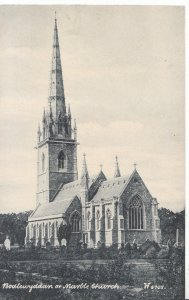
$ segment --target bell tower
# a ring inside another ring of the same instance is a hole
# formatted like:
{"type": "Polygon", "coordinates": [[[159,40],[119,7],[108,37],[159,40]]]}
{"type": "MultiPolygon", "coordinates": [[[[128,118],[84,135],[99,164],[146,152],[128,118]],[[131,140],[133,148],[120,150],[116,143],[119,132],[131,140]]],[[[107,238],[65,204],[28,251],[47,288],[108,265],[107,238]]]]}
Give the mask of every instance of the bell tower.
{"type": "Polygon", "coordinates": [[[48,101],[48,105],[46,109],[44,109],[42,120],[42,125],[38,127],[37,160],[37,197],[36,201],[38,206],[38,204],[51,202],[62,184],[77,180],[78,175],[77,168],[77,134],[76,121],[74,121],[74,125],[72,128],[72,119],[70,107],[66,108],[64,88],[62,71],[57,24],[57,20],[55,16],[54,33],[53,42],[52,61],[50,75],[50,85],[48,101]]]}

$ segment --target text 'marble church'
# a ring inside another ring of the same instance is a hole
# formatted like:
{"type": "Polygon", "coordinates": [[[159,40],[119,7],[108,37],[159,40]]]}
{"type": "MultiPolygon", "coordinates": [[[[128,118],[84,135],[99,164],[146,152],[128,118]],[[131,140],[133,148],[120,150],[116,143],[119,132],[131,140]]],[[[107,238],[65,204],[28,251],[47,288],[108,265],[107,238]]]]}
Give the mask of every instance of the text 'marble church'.
{"type": "Polygon", "coordinates": [[[38,130],[37,159],[37,184],[36,207],[28,219],[28,224],[26,230],[26,244],[32,239],[35,245],[45,246],[47,242],[54,246],[60,245],[57,238],[58,229],[61,223],[71,225],[72,231],[70,241],[74,246],[81,241],[89,247],[96,247],[103,243],[107,246],[114,244],[120,245],[127,242],[131,243],[134,241],[139,244],[143,242],[147,239],[153,240],[160,243],[161,239],[160,223],[158,215],[158,204],[156,198],[152,197],[136,169],[128,176],[121,176],[117,156],[115,163],[115,172],[113,178],[108,180],[101,169],[96,176],[92,177],[89,175],[85,155],[84,155],[81,175],[78,177],[77,162],[77,133],[76,122],[72,123],[72,119],[70,107],[66,107],[61,63],[57,23],[56,17],[55,19],[53,43],[52,65],[50,75],[50,90],[48,100],[48,107],[44,110],[42,120],[42,125],[38,130]]]}

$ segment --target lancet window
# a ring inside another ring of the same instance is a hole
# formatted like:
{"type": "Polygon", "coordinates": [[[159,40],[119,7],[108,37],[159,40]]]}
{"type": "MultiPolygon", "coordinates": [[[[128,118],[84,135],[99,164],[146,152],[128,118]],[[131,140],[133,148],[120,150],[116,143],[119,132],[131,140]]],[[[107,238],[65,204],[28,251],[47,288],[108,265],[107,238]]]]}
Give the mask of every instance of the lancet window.
{"type": "Polygon", "coordinates": [[[144,228],[143,215],[143,204],[141,200],[138,196],[135,196],[132,200],[129,206],[129,229],[142,229],[144,228]]]}

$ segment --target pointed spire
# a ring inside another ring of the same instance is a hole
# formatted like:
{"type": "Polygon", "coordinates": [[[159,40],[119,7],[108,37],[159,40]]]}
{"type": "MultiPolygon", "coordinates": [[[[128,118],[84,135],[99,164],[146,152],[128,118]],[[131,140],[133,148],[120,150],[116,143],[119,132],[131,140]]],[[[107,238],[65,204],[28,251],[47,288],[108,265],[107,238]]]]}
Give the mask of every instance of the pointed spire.
{"type": "Polygon", "coordinates": [[[89,177],[87,166],[86,159],[86,155],[84,152],[83,157],[83,163],[81,175],[81,180],[83,180],[83,179],[87,181],[88,181],[89,177]]]}
{"type": "Polygon", "coordinates": [[[116,160],[115,163],[115,168],[114,177],[121,177],[120,169],[119,168],[118,158],[116,155],[115,160],[116,160]]]}
{"type": "Polygon", "coordinates": [[[52,65],[50,75],[50,86],[49,101],[52,105],[52,108],[53,116],[56,117],[58,116],[58,112],[60,112],[64,114],[66,113],[65,103],[65,99],[63,81],[62,70],[60,54],[59,42],[57,25],[56,12],[55,14],[54,34],[53,41],[53,48],[52,61],[52,65]]]}
{"type": "Polygon", "coordinates": [[[71,117],[71,115],[70,104],[68,104],[68,117],[72,118],[71,117]]]}
{"type": "Polygon", "coordinates": [[[50,118],[50,122],[54,123],[53,122],[53,116],[51,103],[50,101],[49,107],[50,113],[49,114],[50,118]]]}
{"type": "Polygon", "coordinates": [[[38,124],[38,133],[40,133],[40,124],[38,124]]]}
{"type": "Polygon", "coordinates": [[[137,165],[136,161],[133,165],[134,166],[134,170],[136,170],[137,165]]]}
{"type": "Polygon", "coordinates": [[[44,124],[46,121],[46,114],[45,109],[44,107],[43,115],[43,119],[42,120],[44,124]]]}
{"type": "Polygon", "coordinates": [[[89,184],[89,176],[87,168],[86,157],[85,152],[83,155],[83,163],[81,177],[81,191],[80,189],[81,195],[81,202],[83,207],[84,203],[88,202],[88,198],[89,194],[88,196],[89,184]]]}
{"type": "Polygon", "coordinates": [[[76,119],[74,119],[74,130],[77,130],[76,119]]]}
{"type": "Polygon", "coordinates": [[[38,142],[40,142],[41,132],[40,127],[40,123],[38,126],[37,136],[38,134],[38,142]]]}
{"type": "Polygon", "coordinates": [[[77,130],[76,119],[74,119],[74,126],[73,131],[74,135],[74,139],[77,140],[77,130]]]}

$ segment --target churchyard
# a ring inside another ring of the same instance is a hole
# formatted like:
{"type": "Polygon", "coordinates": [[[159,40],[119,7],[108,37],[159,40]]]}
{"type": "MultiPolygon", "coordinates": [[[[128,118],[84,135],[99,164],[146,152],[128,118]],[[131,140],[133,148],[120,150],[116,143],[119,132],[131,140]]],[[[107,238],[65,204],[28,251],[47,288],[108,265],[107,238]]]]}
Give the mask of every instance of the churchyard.
{"type": "Polygon", "coordinates": [[[175,247],[171,245],[161,248],[154,242],[147,241],[140,246],[127,244],[118,249],[116,244],[108,248],[103,245],[97,249],[84,249],[80,247],[74,250],[70,248],[63,247],[55,249],[50,247],[45,249],[34,247],[26,249],[11,249],[9,252],[4,249],[0,249],[0,277],[1,283],[0,296],[4,299],[33,299],[120,299],[184,299],[184,252],[182,247],[175,247]],[[39,288],[33,288],[31,292],[27,289],[19,288],[18,284],[23,286],[41,284],[51,286],[47,289],[39,288]],[[4,283],[12,284],[13,288],[3,285],[4,283]],[[84,288],[85,284],[89,288],[84,288]]]}
{"type": "Polygon", "coordinates": [[[144,300],[184,299],[184,212],[178,213],[174,213],[166,209],[161,209],[159,212],[161,222],[162,242],[161,246],[153,242],[146,241],[143,245],[133,244],[125,244],[118,248],[116,244],[106,248],[104,244],[99,245],[98,249],[90,249],[80,244],[76,247],[72,248],[60,247],[55,248],[48,244],[45,247],[28,245],[28,247],[24,247],[25,228],[27,216],[30,212],[17,215],[13,214],[0,216],[0,226],[2,234],[0,253],[0,299],[11,300],[29,300],[56,299],[77,300],[110,299],[144,300]],[[40,284],[52,286],[48,290],[41,288],[34,288],[30,293],[28,289],[18,288],[17,284],[24,285],[33,285],[40,284]],[[10,251],[5,250],[4,243],[7,234],[10,238],[11,242],[11,247],[10,251]],[[113,286],[117,284],[119,288],[104,288],[103,284],[113,286]],[[90,287],[85,289],[81,284],[86,284],[90,287]],[[92,284],[99,284],[96,288],[92,288],[92,284]],[[13,289],[9,286],[2,286],[6,284],[13,285],[13,289]],[[177,228],[179,228],[179,238],[178,233],[177,228]],[[57,284],[60,288],[55,288],[57,284]],[[174,244],[179,241],[178,245],[174,244]]]}

